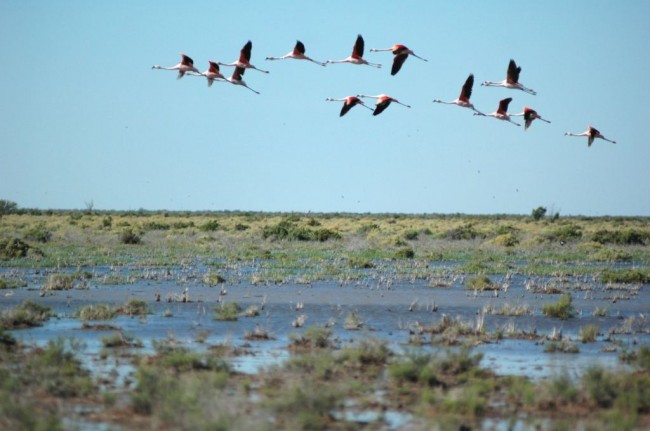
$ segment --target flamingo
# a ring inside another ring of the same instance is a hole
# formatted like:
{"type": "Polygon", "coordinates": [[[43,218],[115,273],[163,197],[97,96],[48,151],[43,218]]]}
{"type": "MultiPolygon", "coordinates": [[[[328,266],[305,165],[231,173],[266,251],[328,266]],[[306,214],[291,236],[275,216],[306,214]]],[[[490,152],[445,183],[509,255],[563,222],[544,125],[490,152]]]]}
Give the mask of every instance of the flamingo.
{"type": "Polygon", "coordinates": [[[593,143],[596,138],[602,139],[611,143],[616,144],[616,141],[608,139],[604,136],[596,129],[589,124],[588,130],[582,133],[576,134],[569,132],[565,132],[565,136],[588,136],[588,147],[590,147],[593,143]]]}
{"type": "Polygon", "coordinates": [[[507,111],[509,103],[512,101],[512,98],[506,98],[501,100],[500,99],[498,110],[492,113],[488,114],[484,114],[476,112],[475,111],[474,115],[486,116],[490,116],[500,120],[507,121],[517,126],[521,125],[516,122],[512,121],[507,111]]]}
{"type": "Polygon", "coordinates": [[[361,95],[357,95],[357,97],[362,98],[373,98],[377,99],[376,105],[373,112],[373,116],[379,115],[381,113],[393,102],[397,103],[411,109],[411,106],[400,102],[396,99],[389,96],[385,94],[379,94],[381,95],[373,96],[361,95]]]}
{"type": "Polygon", "coordinates": [[[349,63],[359,65],[363,64],[379,68],[381,67],[381,64],[370,63],[363,59],[364,47],[364,41],[363,37],[359,34],[353,47],[352,54],[348,57],[342,60],[327,60],[326,64],[327,63],[349,63]]]}
{"type": "Polygon", "coordinates": [[[432,101],[436,103],[450,104],[454,104],[458,106],[471,109],[476,112],[482,114],[474,106],[470,101],[470,99],[474,82],[474,75],[470,74],[462,87],[460,95],[458,98],[452,101],[448,102],[436,99],[432,101]]]}
{"type": "Polygon", "coordinates": [[[338,99],[330,98],[324,99],[327,101],[343,101],[344,103],[340,112],[340,117],[344,116],[350,109],[357,105],[363,106],[368,109],[373,110],[365,105],[362,100],[355,96],[346,96],[348,97],[338,99]]]}
{"type": "Polygon", "coordinates": [[[418,56],[410,49],[404,45],[400,44],[394,44],[391,48],[381,49],[372,48],[369,52],[391,51],[394,55],[391,73],[393,76],[397,74],[410,54],[417,58],[426,62],[427,60],[423,58],[418,56]]]}
{"type": "Polygon", "coordinates": [[[158,65],[152,66],[152,69],[171,70],[178,70],[177,80],[178,79],[182,78],[186,73],[191,71],[196,73],[200,72],[193,65],[193,60],[188,56],[183,53],[180,53],[181,57],[181,62],[174,66],[169,67],[165,67],[158,65]]]}
{"type": "Polygon", "coordinates": [[[249,40],[242,48],[240,51],[240,55],[239,59],[235,62],[231,63],[226,63],[218,62],[219,65],[232,66],[248,69],[254,69],[264,73],[269,73],[269,71],[263,70],[256,67],[250,63],[251,54],[252,50],[252,42],[249,40]]]}
{"type": "Polygon", "coordinates": [[[235,85],[240,85],[256,93],[256,94],[260,94],[259,92],[250,88],[242,78],[244,74],[246,69],[243,67],[236,67],[231,77],[226,79],[229,82],[235,85]]]}
{"type": "Polygon", "coordinates": [[[322,66],[326,66],[326,64],[321,62],[316,61],[305,55],[305,47],[303,43],[298,40],[292,52],[289,53],[281,57],[266,57],[266,60],[278,60],[291,59],[289,58],[300,60],[307,60],[322,66]]]}
{"type": "Polygon", "coordinates": [[[538,94],[534,90],[527,88],[522,84],[518,82],[520,73],[521,71],[521,67],[518,67],[513,59],[511,59],[508,67],[506,80],[498,82],[486,81],[480,85],[487,86],[498,86],[507,88],[512,89],[518,89],[530,94],[534,95],[538,94]]]}
{"type": "Polygon", "coordinates": [[[535,110],[525,106],[523,112],[516,114],[510,114],[511,117],[516,116],[523,116],[525,123],[525,130],[527,130],[535,119],[538,119],[545,122],[550,124],[551,122],[547,120],[542,118],[535,110]]]}
{"type": "Polygon", "coordinates": [[[220,69],[218,63],[213,61],[209,61],[209,68],[205,72],[201,73],[196,73],[190,72],[189,75],[194,76],[203,76],[207,78],[208,87],[212,86],[213,82],[218,79],[227,80],[227,79],[224,75],[220,73],[220,69]]]}

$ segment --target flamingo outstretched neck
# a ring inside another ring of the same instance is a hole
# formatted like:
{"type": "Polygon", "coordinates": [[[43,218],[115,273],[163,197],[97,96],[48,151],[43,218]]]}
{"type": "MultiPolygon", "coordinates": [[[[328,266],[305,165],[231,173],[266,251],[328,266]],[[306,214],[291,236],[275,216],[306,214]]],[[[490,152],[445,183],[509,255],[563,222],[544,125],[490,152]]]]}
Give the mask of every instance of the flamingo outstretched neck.
{"type": "Polygon", "coordinates": [[[292,52],[289,53],[281,57],[266,57],[266,60],[281,60],[288,59],[305,60],[310,61],[321,66],[326,66],[326,63],[316,61],[305,55],[305,47],[303,43],[298,40],[292,52]]]}
{"type": "Polygon", "coordinates": [[[359,34],[354,44],[352,52],[350,56],[344,59],[340,60],[327,60],[326,64],[343,63],[349,63],[359,65],[367,65],[379,68],[381,68],[381,64],[371,63],[365,60],[363,57],[365,43],[363,37],[359,34]]]}

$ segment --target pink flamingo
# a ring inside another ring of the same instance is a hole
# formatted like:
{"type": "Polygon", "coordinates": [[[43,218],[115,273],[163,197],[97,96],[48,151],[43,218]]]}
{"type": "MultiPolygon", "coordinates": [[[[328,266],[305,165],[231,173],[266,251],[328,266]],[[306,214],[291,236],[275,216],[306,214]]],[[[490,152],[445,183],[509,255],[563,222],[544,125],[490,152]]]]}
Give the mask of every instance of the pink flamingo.
{"type": "Polygon", "coordinates": [[[252,42],[249,40],[242,48],[240,51],[240,55],[239,59],[235,62],[231,63],[226,63],[218,62],[219,65],[232,66],[248,69],[254,69],[264,73],[269,73],[269,71],[263,70],[256,67],[250,63],[251,56],[252,50],[252,42]]]}
{"type": "Polygon", "coordinates": [[[391,48],[381,49],[372,48],[369,52],[391,51],[394,55],[393,62],[391,70],[391,75],[396,75],[410,54],[417,58],[426,62],[427,60],[417,55],[410,49],[404,45],[400,44],[394,44],[391,48]]]}
{"type": "Polygon", "coordinates": [[[403,103],[392,97],[385,94],[379,94],[381,95],[373,96],[361,95],[357,95],[357,97],[362,98],[373,98],[377,100],[374,111],[373,112],[373,116],[379,115],[393,102],[397,103],[411,109],[411,106],[403,103]]]}
{"type": "Polygon", "coordinates": [[[171,70],[178,70],[177,80],[181,78],[188,72],[193,72],[198,73],[199,71],[193,65],[193,60],[188,56],[183,53],[180,53],[181,57],[181,62],[174,66],[169,67],[165,67],[158,65],[152,66],[152,69],[171,70]]]}
{"type": "Polygon", "coordinates": [[[551,122],[547,120],[542,118],[535,110],[525,106],[523,112],[516,114],[510,114],[511,117],[516,116],[523,116],[525,124],[525,130],[527,130],[535,119],[538,119],[545,122],[550,124],[551,122]]]}
{"type": "Polygon", "coordinates": [[[226,79],[229,82],[235,85],[239,85],[244,87],[256,93],[256,94],[260,94],[259,92],[250,88],[242,78],[244,74],[246,69],[243,67],[236,67],[231,77],[226,79]]]}
{"type": "Polygon", "coordinates": [[[190,72],[189,75],[196,76],[203,76],[207,78],[208,87],[212,86],[215,80],[219,79],[224,81],[228,79],[222,74],[221,75],[220,69],[218,63],[213,61],[209,61],[209,68],[205,72],[201,73],[196,73],[190,72]]]}
{"type": "Polygon", "coordinates": [[[588,147],[590,147],[593,143],[596,138],[602,139],[611,143],[616,144],[616,141],[608,139],[604,136],[596,129],[590,125],[588,128],[588,130],[582,133],[576,134],[569,132],[565,132],[565,136],[588,136],[588,147]]]}
{"type": "Polygon", "coordinates": [[[498,110],[494,112],[489,114],[485,114],[476,112],[474,115],[486,116],[490,116],[500,120],[506,121],[511,123],[517,126],[521,125],[511,120],[509,115],[507,112],[508,106],[512,99],[513,98],[506,98],[501,100],[500,99],[498,110]]]}
{"type": "Polygon", "coordinates": [[[470,101],[470,99],[474,82],[474,75],[470,74],[462,87],[461,92],[458,98],[452,101],[448,102],[436,99],[432,102],[447,104],[454,104],[458,106],[471,109],[478,113],[481,113],[474,106],[470,101]]]}
{"type": "Polygon", "coordinates": [[[289,53],[281,57],[266,57],[266,60],[281,60],[288,59],[307,60],[322,66],[326,66],[326,64],[321,62],[316,61],[305,55],[305,47],[303,43],[298,40],[292,52],[289,53]]]}
{"type": "Polygon", "coordinates": [[[363,37],[359,34],[353,47],[352,54],[348,57],[342,60],[327,60],[327,64],[336,63],[349,63],[359,65],[363,64],[379,68],[381,67],[381,64],[370,63],[363,58],[364,48],[364,41],[363,37]]]}
{"type": "Polygon", "coordinates": [[[346,96],[348,97],[336,99],[332,98],[327,98],[326,101],[343,101],[344,103],[340,112],[340,117],[344,116],[347,112],[355,106],[359,105],[371,110],[373,109],[365,105],[363,101],[356,96],[346,96]]]}
{"type": "Polygon", "coordinates": [[[521,67],[518,67],[513,59],[511,59],[508,67],[506,80],[498,82],[486,81],[480,85],[487,86],[497,86],[504,87],[510,89],[517,89],[536,96],[536,92],[534,90],[527,88],[522,84],[518,82],[519,80],[519,76],[521,71],[521,67]]]}

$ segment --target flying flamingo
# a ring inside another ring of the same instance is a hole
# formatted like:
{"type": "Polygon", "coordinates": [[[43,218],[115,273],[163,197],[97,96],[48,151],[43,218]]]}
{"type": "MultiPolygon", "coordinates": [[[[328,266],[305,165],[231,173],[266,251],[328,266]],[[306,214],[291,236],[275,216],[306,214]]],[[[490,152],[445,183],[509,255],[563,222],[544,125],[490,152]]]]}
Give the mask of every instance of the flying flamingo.
{"type": "Polygon", "coordinates": [[[231,63],[226,63],[218,62],[219,65],[232,66],[249,69],[254,69],[264,73],[269,73],[269,71],[259,69],[250,63],[251,54],[252,50],[252,42],[249,40],[242,48],[240,51],[240,55],[239,59],[235,62],[231,63]]]}
{"type": "Polygon", "coordinates": [[[171,70],[178,70],[177,80],[178,79],[182,78],[186,73],[191,71],[196,73],[200,72],[193,65],[193,60],[188,56],[183,53],[180,53],[181,57],[182,57],[181,62],[174,66],[169,67],[165,67],[158,65],[152,66],[152,69],[171,70]]]}
{"type": "Polygon", "coordinates": [[[593,143],[596,138],[602,139],[611,143],[616,144],[616,141],[608,139],[604,136],[596,129],[590,125],[588,128],[588,130],[582,133],[576,134],[569,132],[565,132],[565,136],[588,136],[588,147],[590,147],[593,143]]]}
{"type": "Polygon", "coordinates": [[[203,76],[207,78],[207,83],[209,87],[212,86],[213,82],[218,79],[227,80],[227,79],[224,75],[220,73],[220,69],[218,63],[213,61],[209,61],[209,68],[205,72],[201,73],[195,73],[191,72],[187,75],[196,76],[203,76]]]}
{"type": "Polygon", "coordinates": [[[500,120],[507,121],[517,126],[521,125],[511,120],[510,116],[507,112],[508,106],[512,99],[513,98],[506,98],[501,100],[500,99],[498,110],[494,112],[489,114],[485,114],[477,112],[474,113],[474,115],[486,116],[490,116],[500,120]]]}
{"type": "Polygon", "coordinates": [[[340,112],[340,117],[344,116],[347,112],[355,106],[358,105],[362,106],[368,109],[373,110],[365,105],[362,100],[355,96],[349,96],[341,99],[327,98],[326,101],[343,101],[344,103],[340,112]]]}
{"type": "Polygon", "coordinates": [[[326,64],[327,63],[349,63],[359,65],[363,64],[379,68],[381,67],[381,64],[370,63],[363,59],[364,47],[364,41],[363,37],[359,34],[357,38],[351,54],[350,56],[342,60],[327,60],[326,64]]]}
{"type": "Polygon", "coordinates": [[[447,104],[454,104],[458,106],[471,109],[478,113],[481,113],[474,106],[470,101],[470,99],[474,82],[474,75],[470,74],[462,87],[460,95],[458,98],[452,101],[448,102],[436,99],[432,102],[447,104]]]}
{"type": "Polygon", "coordinates": [[[527,88],[522,84],[518,82],[520,73],[521,71],[521,67],[518,67],[513,59],[511,59],[508,67],[506,80],[498,82],[486,81],[480,85],[487,86],[496,86],[503,87],[511,89],[518,89],[530,94],[535,95],[537,94],[534,90],[527,88]]]}
{"type": "Polygon", "coordinates": [[[240,85],[256,93],[256,94],[260,94],[259,92],[250,88],[242,78],[244,74],[246,69],[243,67],[236,67],[231,77],[226,79],[229,82],[235,85],[240,85]]]}
{"type": "Polygon", "coordinates": [[[292,52],[289,53],[281,57],[266,57],[266,60],[278,60],[291,59],[289,58],[300,60],[307,60],[322,66],[326,66],[326,64],[321,62],[316,61],[305,55],[305,47],[303,43],[298,40],[292,52]]]}
{"type": "Polygon", "coordinates": [[[379,115],[381,113],[393,102],[397,103],[408,108],[412,107],[400,102],[396,99],[384,94],[375,96],[357,95],[357,97],[362,98],[373,98],[377,99],[375,108],[373,112],[373,116],[379,115]]]}
{"type": "Polygon", "coordinates": [[[535,119],[538,119],[545,122],[550,124],[551,122],[547,120],[542,118],[535,110],[528,107],[524,107],[523,113],[514,114],[510,114],[511,117],[516,116],[523,116],[525,123],[525,130],[527,130],[535,119]]]}
{"type": "Polygon", "coordinates": [[[394,44],[391,48],[381,49],[371,48],[370,52],[388,51],[392,51],[394,55],[392,67],[391,71],[391,75],[396,75],[399,71],[410,54],[417,58],[426,62],[427,60],[423,58],[418,56],[411,50],[404,45],[400,44],[394,44]]]}

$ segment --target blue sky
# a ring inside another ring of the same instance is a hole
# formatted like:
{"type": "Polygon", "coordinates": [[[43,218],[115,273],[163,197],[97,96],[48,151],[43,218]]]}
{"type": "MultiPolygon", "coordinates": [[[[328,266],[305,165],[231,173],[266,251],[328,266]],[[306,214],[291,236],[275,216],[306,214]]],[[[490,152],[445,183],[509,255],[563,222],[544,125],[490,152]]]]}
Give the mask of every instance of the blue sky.
{"type": "Polygon", "coordinates": [[[650,111],[647,100],[649,92],[650,1],[556,1],[517,3],[501,1],[410,2],[368,1],[238,1],[114,1],[110,2],[7,0],[0,2],[0,39],[3,43],[0,113],[0,198],[15,201],[21,207],[75,209],[93,201],[95,209],[240,210],[276,211],[525,214],[540,205],[564,215],[650,215],[650,111]],[[247,70],[244,80],[261,95],[223,82],[208,88],[204,79],[189,76],[177,81],[175,72],[150,69],[153,64],[175,65],[184,51],[202,72],[211,60],[232,62],[247,39],[253,40],[252,64],[271,71],[269,75],[247,70]],[[528,131],[491,118],[474,117],[468,109],[431,103],[433,99],[454,100],[469,72],[477,77],[472,100],[482,112],[494,112],[500,99],[512,96],[511,114],[531,106],[552,124],[535,121],[528,131]],[[301,61],[265,61],[265,57],[285,55],[299,38],[316,61],[347,58],[358,33],[366,39],[366,59],[384,64],[383,69],[345,64],[321,66],[301,61]],[[388,94],[413,107],[409,109],[395,104],[378,116],[358,106],[340,119],[340,105],[324,100],[358,94],[388,94]],[[503,80],[510,57],[522,67],[520,82],[538,92],[537,96],[501,88],[480,87],[479,82],[503,80]],[[369,53],[370,48],[387,48],[396,43],[405,44],[429,62],[409,58],[397,76],[390,76],[391,52],[369,53]],[[564,137],[564,131],[583,132],[590,123],[618,145],[598,140],[588,149],[585,138],[564,137]]]}

